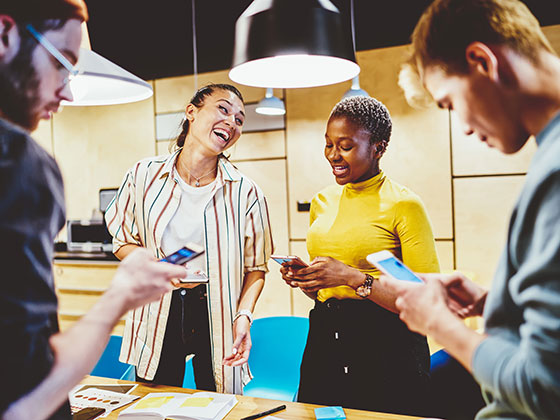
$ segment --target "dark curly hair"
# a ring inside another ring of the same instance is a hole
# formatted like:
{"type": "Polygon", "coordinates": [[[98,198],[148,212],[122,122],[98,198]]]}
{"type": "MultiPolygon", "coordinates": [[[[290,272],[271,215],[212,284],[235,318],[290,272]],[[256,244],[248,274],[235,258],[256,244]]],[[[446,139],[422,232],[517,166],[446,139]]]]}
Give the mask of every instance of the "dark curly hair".
{"type": "Polygon", "coordinates": [[[389,112],[383,103],[371,97],[359,96],[354,96],[342,100],[336,104],[331,113],[329,119],[344,118],[354,124],[358,127],[365,130],[370,133],[370,144],[375,144],[383,141],[385,147],[389,141],[392,130],[392,122],[389,112]]]}
{"type": "MultiPolygon", "coordinates": [[[[217,90],[224,90],[229,91],[233,93],[244,103],[243,97],[239,90],[234,86],[227,84],[209,84],[205,86],[200,88],[194,95],[189,102],[199,108],[203,106],[206,98],[211,95],[217,90]]],[[[178,149],[184,146],[184,143],[189,130],[189,120],[185,118],[184,122],[182,124],[182,130],[177,139],[175,145],[178,149]]]]}

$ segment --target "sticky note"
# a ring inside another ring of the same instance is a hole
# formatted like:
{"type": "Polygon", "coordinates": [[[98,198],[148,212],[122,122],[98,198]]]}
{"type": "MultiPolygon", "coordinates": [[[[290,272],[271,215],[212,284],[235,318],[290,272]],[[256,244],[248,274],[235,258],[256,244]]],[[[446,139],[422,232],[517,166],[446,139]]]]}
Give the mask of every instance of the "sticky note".
{"type": "Polygon", "coordinates": [[[317,420],[333,420],[346,419],[346,417],[343,408],[339,406],[335,406],[331,407],[322,407],[314,409],[315,415],[317,420]]]}
{"type": "Polygon", "coordinates": [[[165,397],[156,397],[140,400],[135,407],[135,409],[138,409],[159,408],[163,406],[175,397],[169,396],[165,397]]]}
{"type": "Polygon", "coordinates": [[[205,397],[192,397],[188,398],[182,403],[180,407],[206,407],[212,402],[213,398],[205,397]]]}

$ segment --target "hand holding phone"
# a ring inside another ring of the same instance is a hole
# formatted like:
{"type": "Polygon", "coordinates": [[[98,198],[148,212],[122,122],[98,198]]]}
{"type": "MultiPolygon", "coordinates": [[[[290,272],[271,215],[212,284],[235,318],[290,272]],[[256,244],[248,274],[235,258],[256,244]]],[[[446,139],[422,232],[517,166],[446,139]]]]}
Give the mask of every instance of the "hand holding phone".
{"type": "Polygon", "coordinates": [[[281,265],[287,265],[297,269],[297,268],[301,268],[308,267],[308,264],[303,261],[302,259],[297,256],[272,255],[271,254],[271,258],[275,261],[281,265]]]}
{"type": "MultiPolygon", "coordinates": [[[[160,260],[166,262],[174,264],[181,265],[203,254],[205,250],[200,246],[193,243],[189,243],[175,252],[160,260]]],[[[187,277],[179,279],[179,283],[207,283],[209,280],[206,274],[199,270],[192,270],[187,267],[188,274],[187,277]]]]}
{"type": "Polygon", "coordinates": [[[181,265],[195,258],[204,253],[204,249],[200,246],[196,244],[192,243],[185,244],[185,246],[164,258],[160,259],[160,261],[166,262],[174,264],[181,265]]]}
{"type": "Polygon", "coordinates": [[[397,258],[390,252],[386,250],[378,252],[368,255],[366,258],[369,263],[373,265],[383,273],[399,280],[409,281],[423,283],[423,281],[417,276],[397,258]]]}

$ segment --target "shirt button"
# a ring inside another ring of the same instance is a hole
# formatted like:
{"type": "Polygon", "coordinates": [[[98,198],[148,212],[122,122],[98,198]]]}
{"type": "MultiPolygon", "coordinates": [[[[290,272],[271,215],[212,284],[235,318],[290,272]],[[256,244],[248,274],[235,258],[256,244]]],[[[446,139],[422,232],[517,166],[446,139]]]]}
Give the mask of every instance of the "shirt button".
{"type": "Polygon", "coordinates": [[[180,292],[181,295],[184,296],[185,296],[187,292],[186,291],[185,289],[182,289],[180,292]]]}

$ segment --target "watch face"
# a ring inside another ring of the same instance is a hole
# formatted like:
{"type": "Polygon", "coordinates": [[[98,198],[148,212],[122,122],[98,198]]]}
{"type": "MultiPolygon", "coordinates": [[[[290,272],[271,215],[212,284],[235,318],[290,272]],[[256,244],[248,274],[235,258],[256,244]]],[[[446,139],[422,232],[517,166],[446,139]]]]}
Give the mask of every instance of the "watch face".
{"type": "Polygon", "coordinates": [[[371,291],[371,287],[368,288],[364,286],[361,286],[356,289],[356,294],[361,297],[364,298],[368,297],[370,295],[371,291]]]}

